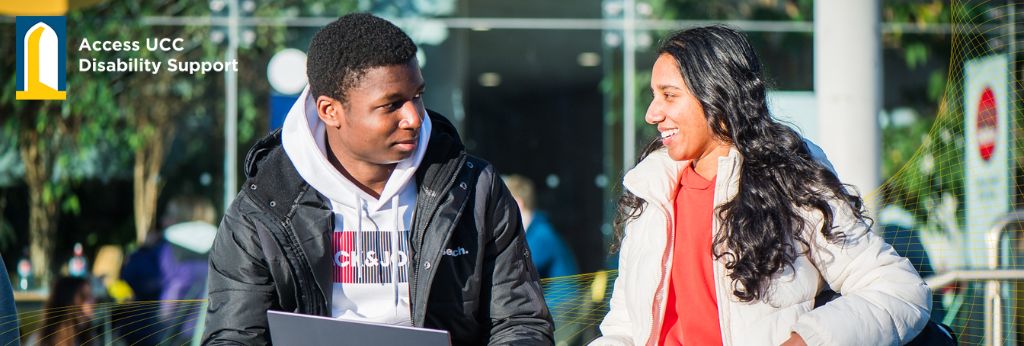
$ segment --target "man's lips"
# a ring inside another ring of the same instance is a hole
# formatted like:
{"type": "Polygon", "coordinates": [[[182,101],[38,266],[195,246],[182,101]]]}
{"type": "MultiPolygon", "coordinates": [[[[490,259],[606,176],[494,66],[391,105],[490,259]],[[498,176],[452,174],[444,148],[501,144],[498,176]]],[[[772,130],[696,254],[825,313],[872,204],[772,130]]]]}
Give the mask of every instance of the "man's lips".
{"type": "Polygon", "coordinates": [[[400,149],[407,150],[414,150],[418,144],[418,138],[413,138],[411,139],[403,140],[395,142],[394,146],[400,149]]]}

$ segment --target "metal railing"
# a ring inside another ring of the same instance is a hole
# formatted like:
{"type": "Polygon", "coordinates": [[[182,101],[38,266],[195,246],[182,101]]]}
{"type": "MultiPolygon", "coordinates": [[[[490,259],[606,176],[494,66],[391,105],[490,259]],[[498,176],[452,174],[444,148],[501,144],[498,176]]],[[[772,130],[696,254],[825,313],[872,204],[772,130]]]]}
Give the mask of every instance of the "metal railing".
{"type": "Polygon", "coordinates": [[[1002,245],[1008,234],[1009,226],[1017,223],[1024,222],[1024,210],[1016,210],[998,219],[986,234],[986,243],[988,251],[988,268],[980,269],[956,270],[932,276],[924,280],[932,288],[942,287],[958,281],[972,281],[985,280],[984,315],[985,345],[1004,345],[1003,317],[1004,305],[1001,293],[1002,281],[1013,281],[1024,280],[1024,270],[1016,269],[1000,269],[1003,261],[1002,254],[1002,245]]]}

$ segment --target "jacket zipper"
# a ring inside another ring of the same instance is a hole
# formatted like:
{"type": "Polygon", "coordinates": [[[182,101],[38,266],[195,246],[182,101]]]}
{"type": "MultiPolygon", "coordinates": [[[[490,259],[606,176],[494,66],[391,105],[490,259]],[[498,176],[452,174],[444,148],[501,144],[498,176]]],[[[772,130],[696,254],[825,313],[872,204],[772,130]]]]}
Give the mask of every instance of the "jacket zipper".
{"type": "Polygon", "coordinates": [[[667,239],[665,249],[662,256],[661,268],[655,293],[655,300],[652,304],[652,311],[650,319],[651,330],[649,331],[647,345],[656,345],[658,341],[656,337],[657,332],[660,326],[656,326],[654,322],[658,322],[658,316],[662,309],[661,304],[666,300],[662,291],[665,275],[670,268],[672,257],[674,254],[674,238],[675,234],[674,223],[668,210],[663,205],[658,205],[664,215],[666,220],[667,239]]]}
{"type": "Polygon", "coordinates": [[[713,262],[715,278],[715,289],[718,302],[719,326],[722,339],[723,345],[731,345],[731,335],[725,325],[726,312],[725,314],[727,299],[731,299],[727,295],[723,295],[722,289],[724,277],[720,265],[717,261],[713,262]]]}
{"type": "MultiPolygon", "coordinates": [[[[715,288],[716,296],[718,301],[719,327],[723,345],[731,345],[731,335],[725,323],[728,316],[726,312],[731,293],[723,292],[724,287],[728,287],[724,282],[726,277],[723,272],[722,264],[715,260],[712,254],[712,260],[713,270],[715,277],[715,288]]],[[[720,192],[723,197],[728,195],[730,185],[727,178],[722,186],[724,189],[717,187],[719,181],[716,180],[715,194],[714,198],[718,201],[720,192]]],[[[718,231],[720,231],[721,225],[716,215],[712,215],[712,241],[718,231]]],[[[734,166],[730,163],[729,167],[730,177],[731,178],[734,166]]]]}
{"type": "MultiPolygon", "coordinates": [[[[290,233],[290,227],[288,221],[281,221],[280,224],[283,228],[290,246],[293,248],[293,252],[297,254],[301,251],[298,244],[290,233]]],[[[316,284],[316,280],[314,276],[311,276],[303,279],[313,281],[312,286],[308,282],[304,284],[302,291],[308,297],[315,299],[315,293],[313,288],[316,284]]],[[[318,315],[323,315],[328,310],[323,310],[326,305],[326,302],[321,302],[324,304],[317,304],[314,302],[309,302],[306,308],[310,311],[318,315]]],[[[311,271],[315,270],[310,262],[305,261],[308,268],[311,271]]],[[[296,279],[299,279],[297,275],[296,279]]]]}
{"type": "MultiPolygon", "coordinates": [[[[410,309],[413,325],[416,326],[417,313],[416,303],[420,299],[413,294],[414,290],[414,286],[418,286],[418,273],[420,269],[420,263],[422,258],[419,253],[425,241],[426,231],[428,225],[433,222],[434,215],[430,215],[430,220],[424,226],[416,235],[416,239],[411,239],[410,243],[415,242],[415,246],[410,246],[410,251],[415,260],[413,264],[413,270],[410,270],[410,283],[409,287],[410,295],[410,309]]],[[[461,167],[465,161],[465,154],[462,154],[456,159],[457,163],[456,168],[448,181],[442,186],[446,187],[444,191],[437,191],[437,195],[431,198],[431,205],[438,205],[432,214],[436,214],[440,210],[439,205],[442,196],[446,196],[452,184],[458,179],[458,174],[461,170],[461,167]]],[[[414,217],[413,226],[417,225],[414,219],[423,216],[418,209],[414,217]]],[[[417,209],[421,208],[418,203],[417,209]]]]}

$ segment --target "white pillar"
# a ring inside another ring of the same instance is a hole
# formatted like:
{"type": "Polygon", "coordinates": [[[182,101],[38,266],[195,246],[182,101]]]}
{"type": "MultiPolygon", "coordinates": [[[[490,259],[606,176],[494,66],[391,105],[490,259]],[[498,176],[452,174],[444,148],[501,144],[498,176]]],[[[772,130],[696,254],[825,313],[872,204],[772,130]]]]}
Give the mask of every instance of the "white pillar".
{"type": "MultiPolygon", "coordinates": [[[[232,69],[225,69],[225,129],[224,138],[225,142],[224,175],[224,183],[223,212],[226,214],[238,191],[237,170],[238,166],[237,113],[237,72],[232,69]]],[[[228,48],[225,54],[225,61],[234,61],[237,57],[239,34],[239,0],[230,0],[228,4],[228,48]]]]}
{"type": "Polygon", "coordinates": [[[636,143],[636,84],[635,80],[636,74],[635,52],[636,48],[636,0],[624,0],[623,31],[623,157],[622,170],[623,174],[634,166],[637,154],[636,143]]]}
{"type": "MultiPolygon", "coordinates": [[[[872,195],[880,185],[880,133],[878,117],[882,102],[879,0],[815,0],[814,5],[814,86],[818,107],[820,147],[825,151],[843,182],[856,186],[862,196],[872,195]]],[[[875,195],[867,205],[872,213],[877,212],[879,196],[875,195]]]]}

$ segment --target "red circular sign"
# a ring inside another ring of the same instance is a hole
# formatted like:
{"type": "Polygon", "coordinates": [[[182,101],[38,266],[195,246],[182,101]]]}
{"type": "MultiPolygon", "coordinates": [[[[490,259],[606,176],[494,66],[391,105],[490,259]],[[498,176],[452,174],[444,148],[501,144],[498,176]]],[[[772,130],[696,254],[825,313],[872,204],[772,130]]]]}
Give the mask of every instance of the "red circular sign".
{"type": "Polygon", "coordinates": [[[983,160],[989,161],[993,155],[995,150],[996,141],[998,134],[998,116],[994,92],[990,87],[985,87],[981,95],[978,105],[976,120],[976,136],[979,152],[983,160]]]}

